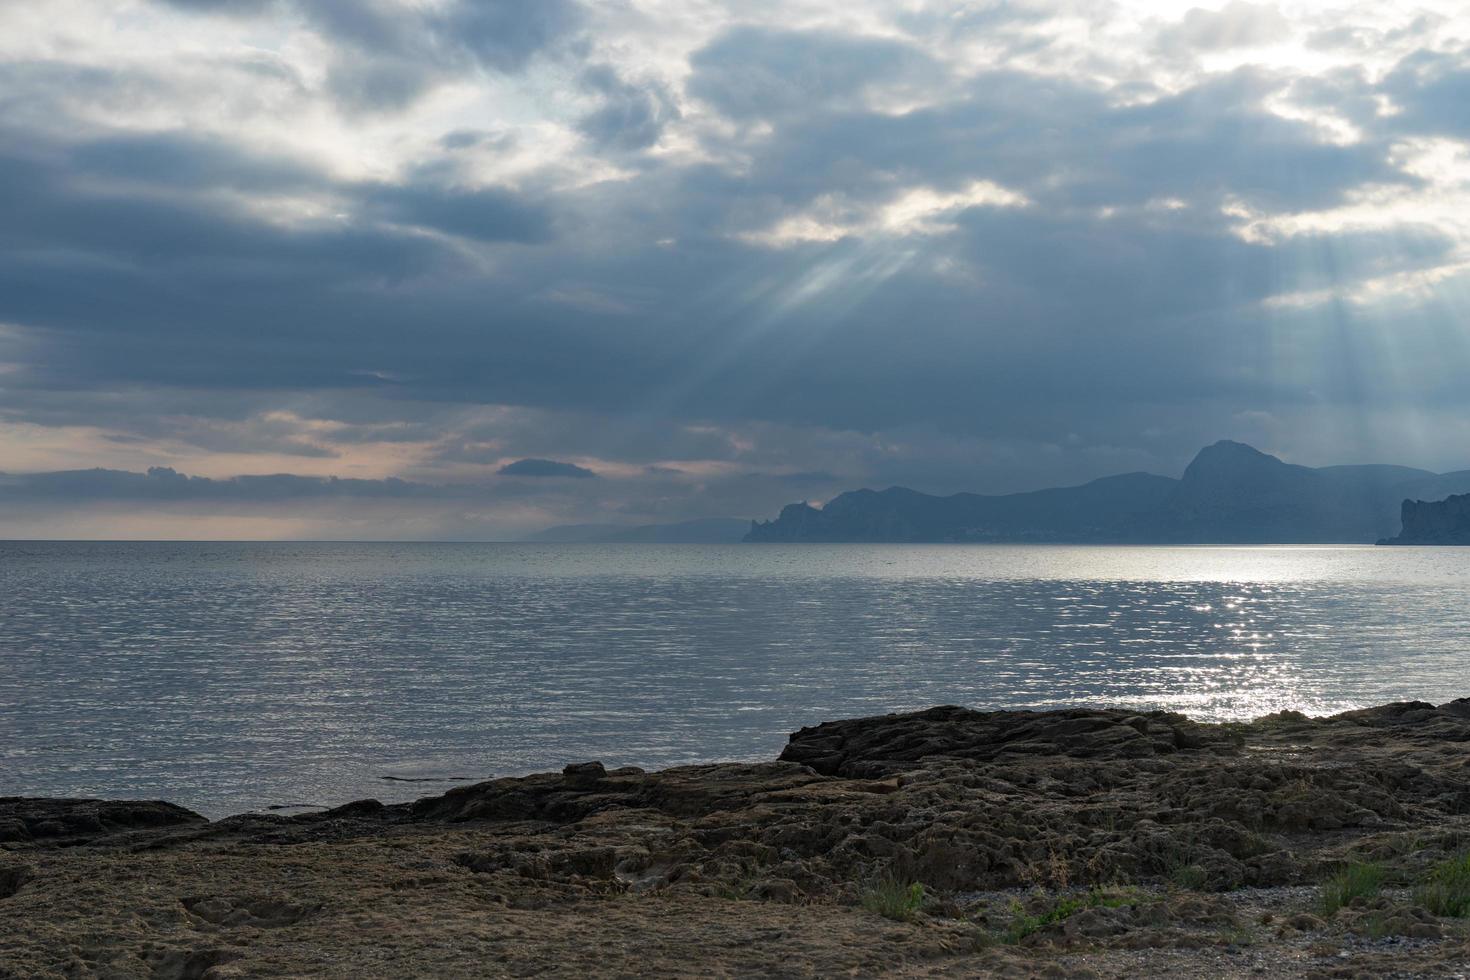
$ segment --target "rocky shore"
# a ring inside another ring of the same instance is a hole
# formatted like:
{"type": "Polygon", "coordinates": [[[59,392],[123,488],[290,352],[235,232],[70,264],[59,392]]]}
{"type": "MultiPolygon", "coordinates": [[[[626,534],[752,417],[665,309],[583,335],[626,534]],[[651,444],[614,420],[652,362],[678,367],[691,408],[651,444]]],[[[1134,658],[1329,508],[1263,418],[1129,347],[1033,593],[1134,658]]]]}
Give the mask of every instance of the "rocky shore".
{"type": "Polygon", "coordinates": [[[307,816],[245,815],[212,822],[168,803],[0,799],[0,978],[110,978],[590,976],[1470,977],[1470,944],[1457,889],[1470,882],[1470,699],[1440,705],[1401,703],[1314,720],[1291,712],[1237,725],[1200,725],[1177,715],[1106,710],[978,712],[955,708],[824,724],[795,733],[777,762],[692,766],[651,773],[584,762],[553,774],[497,779],[400,806],[364,801],[307,816]]]}

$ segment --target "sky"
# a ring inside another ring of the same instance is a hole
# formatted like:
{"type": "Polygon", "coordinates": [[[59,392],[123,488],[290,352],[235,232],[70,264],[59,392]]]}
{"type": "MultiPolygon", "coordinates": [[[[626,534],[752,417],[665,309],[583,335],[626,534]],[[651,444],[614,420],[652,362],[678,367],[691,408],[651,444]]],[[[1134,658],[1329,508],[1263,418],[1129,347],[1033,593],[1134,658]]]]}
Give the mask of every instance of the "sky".
{"type": "Polygon", "coordinates": [[[712,516],[759,517],[860,486],[1005,493],[1138,470],[1177,475],[1201,446],[1228,437],[1309,465],[1379,461],[1443,470],[1470,468],[1470,13],[1461,2],[1172,3],[1118,0],[29,0],[0,4],[0,537],[503,539],[559,522],[652,523],[712,516]]]}

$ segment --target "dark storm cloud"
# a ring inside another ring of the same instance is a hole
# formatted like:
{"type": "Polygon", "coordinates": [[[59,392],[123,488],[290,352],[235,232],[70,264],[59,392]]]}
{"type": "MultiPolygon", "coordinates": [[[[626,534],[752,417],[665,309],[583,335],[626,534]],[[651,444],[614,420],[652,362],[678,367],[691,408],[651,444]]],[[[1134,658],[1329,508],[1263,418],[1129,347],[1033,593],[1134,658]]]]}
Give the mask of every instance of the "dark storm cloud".
{"type": "Polygon", "coordinates": [[[449,260],[442,248],[423,238],[374,227],[292,229],[273,225],[207,201],[82,190],[56,178],[55,169],[13,158],[0,161],[0,206],[8,218],[0,228],[0,246],[7,258],[0,270],[1,319],[60,330],[44,373],[62,378],[96,353],[104,360],[120,353],[119,367],[148,365],[177,381],[199,368],[195,360],[218,364],[204,379],[240,378],[241,369],[228,363],[213,343],[236,330],[248,330],[261,358],[302,379],[321,374],[304,363],[294,372],[295,358],[272,356],[258,346],[270,337],[294,337],[307,348],[314,342],[300,336],[300,324],[325,312],[323,290],[353,283],[366,290],[440,268],[449,260]],[[292,300],[302,303],[292,323],[277,323],[267,311],[292,300]],[[149,339],[172,336],[177,343],[166,349],[149,347],[149,339]],[[68,351],[82,363],[62,365],[68,351]],[[96,349],[81,336],[97,337],[96,349]]]}
{"type": "Polygon", "coordinates": [[[93,501],[142,502],[232,502],[269,503],[331,498],[376,499],[415,499],[461,497],[473,492],[471,488],[430,486],[397,479],[373,480],[306,477],[286,474],[236,477],[218,480],[186,475],[166,467],[153,467],[142,473],[121,470],[99,469],[23,474],[0,474],[0,501],[57,504],[93,501]]]}
{"type": "MultiPolygon", "coordinates": [[[[526,266],[521,283],[458,279],[453,258],[428,241],[367,225],[334,232],[294,233],[188,204],[66,191],[51,175],[21,166],[12,181],[15,244],[51,242],[44,260],[24,249],[0,280],[10,279],[8,319],[59,330],[39,371],[85,384],[138,380],[175,384],[384,386],[429,399],[502,400],[547,406],[619,409],[680,376],[707,375],[674,406],[709,418],[753,417],[868,427],[927,418],[964,419],[993,432],[1015,424],[1012,400],[1025,394],[1003,357],[1035,360],[1055,354],[1053,337],[1073,336],[1067,346],[1118,365],[1121,377],[1157,379],[1180,398],[1197,386],[1205,364],[1178,365],[1190,348],[1220,340],[1165,328],[1165,318],[1211,314],[1286,286],[1308,288],[1361,274],[1372,243],[1323,250],[1334,266],[1314,278],[1313,263],[1285,254],[1312,245],[1246,245],[1214,218],[1069,217],[1038,209],[976,210],[960,220],[961,236],[949,242],[990,279],[981,319],[974,314],[979,297],[960,285],[942,289],[921,265],[878,275],[861,242],[806,246],[781,255],[717,239],[681,258],[674,269],[639,249],[583,268],[592,278],[638,284],[656,296],[693,288],[692,303],[712,302],[695,328],[677,306],[609,335],[598,317],[525,306],[517,296],[548,271],[526,266]],[[785,330],[812,342],[786,346],[774,362],[762,342],[739,346],[743,320],[770,312],[701,295],[699,282],[767,281],[776,297],[829,267],[872,284],[860,307],[806,302],[780,314],[785,330]],[[889,328],[898,321],[920,324],[923,343],[889,328]],[[92,255],[88,274],[54,255],[92,255]],[[94,316],[101,303],[113,311],[103,324],[94,316]],[[276,355],[282,343],[294,352],[287,363],[276,355]],[[1142,361],[1131,343],[1151,344],[1142,361]]],[[[904,166],[916,171],[923,158],[944,181],[985,169],[951,132],[952,114],[913,119],[848,118],[843,131],[876,134],[862,158],[875,172],[898,164],[892,146],[914,147],[904,166]]],[[[534,238],[524,221],[508,221],[497,196],[481,212],[449,205],[440,191],[375,200],[382,216],[427,225],[439,220],[452,233],[534,238]]],[[[773,143],[755,171],[770,192],[799,204],[812,195],[799,172],[812,173],[814,188],[835,177],[796,163],[839,151],[835,132],[818,130],[809,141],[773,143]]],[[[1397,241],[1375,263],[1429,261],[1443,248],[1429,235],[1420,243],[1397,241]]],[[[674,193],[687,202],[708,194],[727,208],[747,193],[689,179],[674,193]]],[[[1326,194],[1332,167],[1324,165],[1312,195],[1326,194]]],[[[848,163],[853,187],[877,189],[848,163]]],[[[1068,371],[1052,371],[1060,389],[1073,389],[1068,371]]],[[[1000,153],[993,159],[1020,174],[1021,163],[1000,153]]],[[[572,249],[560,261],[589,261],[572,249]]]]}
{"type": "Polygon", "coordinates": [[[464,150],[477,147],[488,146],[501,151],[513,150],[517,142],[515,136],[509,133],[472,130],[455,130],[440,138],[439,143],[444,149],[452,151],[464,150]]]}
{"type": "Polygon", "coordinates": [[[574,464],[553,460],[533,458],[525,458],[502,466],[498,471],[500,475],[537,478],[561,478],[584,479],[594,478],[597,474],[591,470],[574,464]]]}
{"type": "MultiPolygon", "coordinates": [[[[1071,331],[1081,344],[1091,337],[1123,338],[1138,330],[1140,341],[1160,325],[1255,304],[1276,294],[1320,290],[1382,274],[1432,266],[1450,257],[1455,241],[1438,229],[1411,226],[1391,232],[1361,232],[1296,237],[1274,244],[1246,242],[1184,212],[1168,217],[1065,219],[1025,212],[977,209],[959,218],[967,255],[979,266],[991,271],[999,282],[996,299],[1021,305],[1037,329],[1071,331]],[[1094,330],[1072,330],[1090,320],[1094,330]]],[[[1179,334],[1187,343],[1196,339],[1194,330],[1179,334]]]]}
{"type": "Polygon", "coordinates": [[[581,6],[573,0],[450,0],[448,4],[414,8],[377,0],[155,0],[183,10],[244,16],[291,11],[322,31],[327,41],[354,46],[361,51],[395,57],[423,57],[452,63],[467,57],[484,66],[504,71],[518,70],[532,57],[581,24],[581,6]]]}
{"type": "MultiPolygon", "coordinates": [[[[764,188],[786,204],[806,202],[838,185],[855,195],[891,194],[896,175],[949,188],[977,178],[991,179],[1055,208],[1137,204],[1174,195],[1197,205],[1213,205],[1229,194],[1262,206],[1293,211],[1330,205],[1364,182],[1408,183],[1413,180],[1390,163],[1386,142],[1341,146],[1323,143],[1311,127],[1267,112],[1262,101],[1283,87],[1286,80],[1244,69],[1141,105],[1114,106],[1106,94],[1084,86],[1013,72],[984,73],[972,82],[962,99],[899,115],[864,112],[825,113],[779,131],[757,156],[752,173],[738,186],[764,188]]],[[[736,185],[713,190],[727,196],[736,185]]]]}
{"type": "Polygon", "coordinates": [[[578,129],[597,143],[610,148],[632,150],[643,149],[657,142],[665,126],[681,115],[671,95],[660,85],[652,83],[634,84],[623,79],[612,66],[598,65],[587,69],[581,76],[582,85],[601,96],[602,106],[578,120],[578,129]]]}
{"type": "MultiPolygon", "coordinates": [[[[977,178],[994,179],[1047,205],[1016,210],[977,209],[958,221],[961,235],[943,245],[973,263],[988,283],[981,319],[965,285],[940,288],[922,264],[888,269],[859,242],[804,246],[782,255],[713,237],[675,256],[644,246],[606,256],[568,246],[549,260],[588,279],[633,285],[654,297],[690,297],[609,335],[600,316],[525,304],[525,294],[554,281],[556,267],[518,263],[516,281],[460,278],[456,258],[430,241],[379,224],[429,228],[482,241],[550,241],[549,210],[501,191],[463,192],[435,185],[319,186],[355,206],[362,221],[331,231],[289,231],[201,202],[137,197],[69,186],[65,170],[13,163],[11,241],[15,248],[8,319],[89,336],[83,349],[58,338],[50,358],[89,384],[103,379],[248,385],[387,385],[426,397],[614,409],[679,376],[710,375],[680,398],[680,408],[713,418],[754,417],[868,426],[926,418],[976,416],[976,425],[1004,428],[1014,413],[1004,403],[1020,393],[995,354],[1036,359],[1055,349],[1032,336],[1106,337],[1114,360],[1188,388],[1206,367],[1173,363],[1192,344],[1219,341],[1164,329],[1165,318],[1211,314],[1284,288],[1309,288],[1363,274],[1370,243],[1249,245],[1208,208],[1227,195],[1290,208],[1329,204],[1363,181],[1405,181],[1377,146],[1322,145],[1307,128],[1264,112],[1258,103],[1277,86],[1271,78],[1243,71],[1141,107],[1113,107],[1095,91],[1013,72],[984,75],[955,103],[896,116],[855,110],[821,113],[754,146],[750,173],[737,181],[711,168],[651,173],[628,193],[636,208],[667,200],[671,237],[695,241],[730,224],[772,222],[839,185],[858,202],[880,202],[893,193],[895,175],[945,188],[977,178]],[[778,312],[720,299],[720,281],[764,282],[775,299],[829,268],[868,284],[862,307],[813,300],[778,312]],[[774,361],[760,342],[739,346],[743,320],[775,315],[809,345],[788,345],[774,361]],[[1105,219],[1073,210],[1103,204],[1137,205],[1170,194],[1192,206],[1178,217],[1126,213],[1105,219]],[[888,329],[894,321],[919,322],[924,342],[888,329]],[[172,345],[162,360],[137,344],[148,336],[172,345]],[[685,303],[702,305],[699,326],[686,321],[685,303]],[[1332,268],[1314,271],[1313,248],[1331,260],[1332,268]],[[1155,343],[1143,361],[1127,344],[1155,343]],[[287,364],[275,354],[282,342],[294,352],[287,364]],[[403,380],[380,382],[372,371],[388,371],[403,380]],[[99,303],[114,311],[97,324],[99,303]]],[[[299,188],[310,176],[284,162],[168,134],[105,141],[76,150],[73,165],[88,176],[189,185],[299,188]]],[[[1445,244],[1427,235],[1398,241],[1374,262],[1413,265],[1441,255],[1445,244]]],[[[793,71],[802,57],[768,60],[793,71]]]]}
{"type": "Polygon", "coordinates": [[[442,36],[449,37],[483,64],[504,71],[520,69],[532,55],[545,49],[579,25],[582,17],[580,6],[572,0],[464,0],[430,20],[432,27],[442,36]]]}
{"type": "Polygon", "coordinates": [[[185,132],[114,135],[81,144],[70,154],[70,163],[77,173],[117,181],[156,184],[175,189],[229,187],[244,190],[284,191],[322,187],[325,183],[317,171],[301,162],[253,152],[242,146],[185,132]]]}
{"type": "Polygon", "coordinates": [[[1292,89],[1304,102],[1333,112],[1364,129],[1388,137],[1441,137],[1463,140],[1470,137],[1470,53],[1420,50],[1402,59],[1378,81],[1361,69],[1341,69],[1295,82],[1292,89]]]}
{"type": "MultiPolygon", "coordinates": [[[[1309,80],[1257,67],[1204,75],[1165,91],[1142,80],[1108,90],[1083,71],[1044,73],[999,65],[960,76],[915,42],[750,24],[722,32],[690,55],[686,82],[568,44],[587,22],[574,3],[387,4],[280,0],[231,13],[295,18],[330,42],[324,68],[337,95],[364,109],[405,106],[444,78],[523,70],[541,53],[565,55],[571,106],[559,120],[584,169],[567,176],[551,158],[512,184],[485,186],[478,164],[536,150],[534,138],[470,116],[414,137],[415,153],[390,180],[342,179],[247,134],[67,124],[70,101],[47,93],[105,94],[108,74],[13,64],[2,68],[0,138],[0,416],[11,423],[106,425],[109,438],[171,439],[213,451],[323,454],[353,442],[422,442],[424,467],[555,466],[554,456],[648,465],[657,490],[633,506],[688,507],[679,461],[717,461],[728,469],[702,489],[732,514],[737,491],[823,495],[870,474],[946,488],[987,465],[1066,483],[1065,464],[1030,461],[1069,435],[1110,448],[1087,476],[1190,450],[1221,435],[1235,413],[1341,398],[1465,402],[1452,368],[1466,363],[1431,306],[1395,311],[1396,370],[1419,383],[1392,393],[1385,375],[1333,369],[1350,355],[1383,365],[1369,317],[1344,305],[1269,308],[1282,294],[1347,291],[1377,277],[1412,274],[1452,262],[1460,243],[1445,229],[1402,222],[1381,230],[1247,231],[1248,221],[1335,207],[1372,188],[1417,192],[1427,179],[1404,171],[1393,142],[1406,133],[1464,134],[1464,64],[1449,55],[1414,55],[1379,83],[1350,68],[1309,80]],[[908,195],[964,195],[977,180],[1000,186],[1016,201],[963,205],[889,229],[880,218],[908,195]],[[1336,110],[1363,128],[1361,140],[1331,143],[1314,124],[1270,109],[1282,97],[1336,110]],[[319,437],[257,417],[285,404],[305,418],[340,420],[370,401],[376,409],[319,437]],[[461,405],[529,406],[527,419],[464,423],[451,416],[461,405]],[[852,434],[899,431],[903,448],[885,456],[852,434]],[[775,233],[786,222],[838,228],[798,241],[775,233]],[[1163,420],[1179,426],[1162,448],[1141,434],[1163,420]],[[284,197],[310,204],[311,219],[273,207],[284,197]],[[1402,112],[1380,117],[1375,100],[1386,93],[1402,112]]],[[[1177,24],[1192,50],[1230,50],[1269,39],[1273,8],[1239,3],[1177,24]]],[[[939,37],[970,29],[1022,31],[1037,17],[977,4],[983,24],[916,14],[905,22],[939,37]]],[[[518,493],[602,494],[606,481],[504,480],[518,493]]],[[[154,99],[167,83],[128,73],[126,83],[154,99]]],[[[205,15],[226,4],[174,1],[205,15]]]]}
{"type": "Polygon", "coordinates": [[[858,105],[875,86],[906,80],[916,84],[937,79],[937,69],[920,50],[903,42],[814,31],[802,32],[743,25],[729,30],[690,58],[694,73],[688,85],[689,92],[737,120],[797,113],[802,114],[858,105]]]}
{"type": "Polygon", "coordinates": [[[1399,115],[1392,118],[1390,124],[1405,132],[1442,135],[1458,138],[1470,137],[1470,55],[1421,52],[1402,61],[1385,79],[1380,89],[1402,110],[1399,115]]]}
{"type": "Polygon", "coordinates": [[[384,186],[367,192],[362,196],[366,205],[391,221],[440,231],[484,242],[510,242],[529,243],[546,242],[552,238],[551,215],[546,208],[529,204],[516,194],[496,189],[468,190],[406,186],[384,186]]]}
{"type": "MultiPolygon", "coordinates": [[[[168,119],[176,110],[180,84],[176,75],[140,64],[91,65],[32,59],[0,60],[0,145],[23,148],[37,142],[44,144],[59,130],[75,137],[106,130],[96,122],[128,113],[151,112],[168,119]]],[[[301,80],[291,65],[266,52],[245,50],[218,53],[207,58],[206,67],[210,80],[232,90],[237,99],[232,108],[253,102],[256,89],[263,86],[280,86],[302,93],[301,80]]]]}
{"type": "Polygon", "coordinates": [[[368,59],[345,59],[333,66],[328,77],[329,88],[342,106],[355,112],[402,111],[415,102],[431,87],[438,73],[426,64],[408,58],[383,55],[368,59]]]}
{"type": "Polygon", "coordinates": [[[574,31],[582,21],[582,8],[573,0],[453,0],[444,6],[408,7],[380,0],[203,0],[155,0],[169,6],[203,13],[245,16],[288,13],[303,19],[339,50],[328,74],[328,86],[345,105],[360,111],[404,109],[439,80],[477,68],[503,72],[521,71],[529,60],[574,31]]]}
{"type": "MultiPolygon", "coordinates": [[[[113,182],[154,184],[170,190],[226,188],[273,193],[315,191],[333,194],[360,216],[418,228],[430,229],[485,242],[546,242],[551,236],[552,214],[544,204],[500,188],[466,189],[436,183],[432,176],[406,184],[334,183],[299,161],[257,153],[222,140],[183,133],[169,132],[106,138],[84,143],[71,152],[67,161],[77,176],[113,182]]],[[[47,170],[55,177],[58,169],[53,163],[47,170]]]]}
{"type": "MultiPolygon", "coordinates": [[[[546,205],[495,188],[467,190],[439,185],[335,184],[294,162],[241,151],[227,143],[167,133],[93,141],[69,151],[32,143],[32,158],[0,154],[0,205],[7,215],[0,236],[7,260],[0,276],[5,301],[0,318],[60,330],[53,357],[72,346],[65,335],[75,331],[98,338],[71,349],[84,360],[94,352],[103,364],[119,352],[125,361],[150,363],[177,383],[208,362],[200,381],[247,381],[248,362],[263,368],[273,360],[284,378],[326,380],[311,356],[286,360],[265,350],[234,365],[209,346],[242,330],[260,342],[270,335],[295,337],[303,350],[345,333],[358,334],[364,320],[382,323],[395,298],[385,306],[374,294],[431,273],[444,276],[462,263],[454,251],[419,233],[424,229],[483,242],[544,242],[550,240],[552,216],[546,205]],[[309,191],[333,195],[349,220],[295,227],[253,216],[228,201],[188,193],[222,189],[288,193],[309,191]],[[148,336],[176,338],[165,360],[142,348],[132,354],[107,349],[114,339],[126,349],[148,336]],[[157,193],[138,194],[138,183],[156,186],[157,193]]],[[[385,363],[342,364],[330,349],[320,348],[316,358],[340,362],[330,373],[352,385],[372,384],[385,363]]],[[[413,300],[399,296],[404,316],[413,300]]]]}

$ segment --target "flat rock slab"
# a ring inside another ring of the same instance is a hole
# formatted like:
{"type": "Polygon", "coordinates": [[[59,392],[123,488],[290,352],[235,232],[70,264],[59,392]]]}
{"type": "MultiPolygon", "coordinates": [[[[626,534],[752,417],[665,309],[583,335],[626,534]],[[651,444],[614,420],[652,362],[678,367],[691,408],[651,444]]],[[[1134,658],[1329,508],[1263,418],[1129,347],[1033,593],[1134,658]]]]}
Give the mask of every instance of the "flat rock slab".
{"type": "Polygon", "coordinates": [[[135,830],[164,828],[207,823],[206,818],[182,807],[162,801],[122,801],[4,797],[0,801],[0,843],[63,839],[84,840],[135,830]]]}
{"type": "Polygon", "coordinates": [[[911,713],[825,723],[794,732],[780,759],[803,764],[823,774],[856,777],[878,777],[910,767],[914,762],[941,757],[988,763],[1009,756],[1062,756],[1074,758],[1138,758],[1184,752],[1235,753],[1240,740],[1218,726],[1201,725],[1180,715],[1162,712],[1132,712],[1104,709],[1080,709],[1042,712],[1026,711],[981,712],[954,706],[944,706],[911,713]]]}

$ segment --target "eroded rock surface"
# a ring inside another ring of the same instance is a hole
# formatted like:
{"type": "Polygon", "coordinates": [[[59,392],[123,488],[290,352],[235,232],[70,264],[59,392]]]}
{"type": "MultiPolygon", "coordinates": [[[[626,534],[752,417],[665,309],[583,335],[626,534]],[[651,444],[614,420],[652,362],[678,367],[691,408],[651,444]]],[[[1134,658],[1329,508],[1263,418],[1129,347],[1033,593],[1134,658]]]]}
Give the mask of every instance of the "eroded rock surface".
{"type": "Polygon", "coordinates": [[[170,803],[155,801],[120,801],[0,797],[0,843],[53,839],[91,839],[127,831],[205,823],[205,817],[170,803]]]}
{"type": "Polygon", "coordinates": [[[1470,847],[1470,700],[1439,706],[1410,701],[1316,720],[1290,712],[1239,725],[1202,725],[1171,713],[1084,709],[1050,712],[978,712],[954,707],[819,725],[796,732],[778,762],[689,766],[652,773],[582,761],[557,773],[493,780],[400,806],[365,800],[308,816],[245,815],[211,823],[168,804],[3,800],[0,815],[11,829],[0,854],[0,977],[628,975],[1203,976],[1458,976],[1470,956],[1463,924],[1414,906],[1408,887],[1435,862],[1470,847]],[[1393,887],[1375,901],[1322,916],[1315,885],[1350,860],[1383,862],[1393,887]]]}
{"type": "Polygon", "coordinates": [[[1020,711],[980,712],[947,705],[920,712],[820,724],[793,734],[780,759],[807,765],[823,774],[871,777],[901,771],[919,761],[943,758],[984,762],[1029,757],[1124,759],[1173,754],[1183,750],[1232,752],[1237,742],[1217,726],[1206,726],[1172,713],[1081,709],[1044,712],[1020,711]]]}

